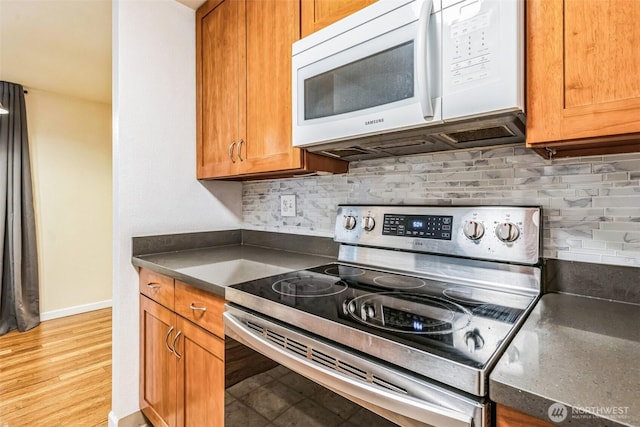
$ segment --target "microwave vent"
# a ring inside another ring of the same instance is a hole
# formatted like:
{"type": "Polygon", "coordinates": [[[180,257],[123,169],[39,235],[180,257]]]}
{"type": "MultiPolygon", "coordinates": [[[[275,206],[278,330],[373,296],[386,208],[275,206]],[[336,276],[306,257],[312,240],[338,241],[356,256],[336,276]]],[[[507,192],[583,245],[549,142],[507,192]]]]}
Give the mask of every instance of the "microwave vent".
{"type": "Polygon", "coordinates": [[[350,147],[330,149],[326,149],[321,151],[322,154],[333,157],[340,158],[344,158],[358,156],[365,156],[369,154],[372,154],[371,151],[367,150],[354,146],[355,147],[350,147]]]}
{"type": "Polygon", "coordinates": [[[410,155],[443,151],[509,144],[522,144],[525,140],[525,116],[520,112],[503,112],[484,116],[414,128],[405,129],[381,134],[370,134],[347,140],[338,140],[306,147],[310,151],[319,154],[348,161],[410,155]]]}
{"type": "Polygon", "coordinates": [[[412,140],[401,140],[393,139],[395,140],[381,141],[374,144],[371,148],[379,150],[395,149],[399,149],[427,144],[433,144],[433,142],[424,139],[412,140]]]}
{"type": "Polygon", "coordinates": [[[464,143],[468,142],[511,137],[516,136],[505,126],[496,126],[487,128],[475,129],[457,132],[443,133],[439,135],[447,140],[447,141],[455,143],[464,143]]]}
{"type": "Polygon", "coordinates": [[[393,138],[385,141],[376,141],[371,147],[381,152],[389,153],[392,156],[399,156],[417,154],[437,151],[441,151],[448,148],[445,144],[437,140],[433,140],[427,135],[420,135],[420,139],[397,139],[393,138]]]}

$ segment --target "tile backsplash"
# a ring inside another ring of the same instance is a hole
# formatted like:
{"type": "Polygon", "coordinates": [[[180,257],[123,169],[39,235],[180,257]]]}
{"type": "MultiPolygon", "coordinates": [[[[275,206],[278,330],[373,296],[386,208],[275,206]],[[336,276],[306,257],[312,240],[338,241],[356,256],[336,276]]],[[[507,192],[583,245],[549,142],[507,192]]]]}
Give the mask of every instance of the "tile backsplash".
{"type": "Polygon", "coordinates": [[[497,205],[517,204],[542,206],[544,217],[544,257],[549,258],[640,267],[640,153],[545,160],[521,145],[469,151],[460,151],[352,162],[347,174],[245,182],[243,186],[243,215],[245,229],[325,236],[333,236],[336,206],[342,203],[376,204],[497,205]],[[297,217],[284,217],[280,214],[280,195],[296,194],[297,217]]]}

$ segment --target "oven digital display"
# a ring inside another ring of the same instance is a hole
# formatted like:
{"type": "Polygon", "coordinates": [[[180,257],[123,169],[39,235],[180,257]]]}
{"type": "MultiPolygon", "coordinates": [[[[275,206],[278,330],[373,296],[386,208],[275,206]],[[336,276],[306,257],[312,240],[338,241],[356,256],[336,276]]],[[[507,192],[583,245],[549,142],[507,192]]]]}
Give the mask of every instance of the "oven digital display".
{"type": "Polygon", "coordinates": [[[424,238],[444,240],[451,240],[453,216],[425,215],[413,215],[385,214],[384,218],[382,234],[385,235],[400,236],[424,238]]]}

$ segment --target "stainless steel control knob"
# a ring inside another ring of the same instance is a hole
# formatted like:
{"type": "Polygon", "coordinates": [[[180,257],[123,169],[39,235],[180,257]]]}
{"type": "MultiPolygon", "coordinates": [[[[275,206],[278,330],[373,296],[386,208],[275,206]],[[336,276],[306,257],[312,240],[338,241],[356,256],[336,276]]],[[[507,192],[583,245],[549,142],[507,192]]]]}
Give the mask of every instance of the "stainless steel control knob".
{"type": "Polygon", "coordinates": [[[343,311],[345,315],[354,314],[356,313],[357,306],[353,299],[348,299],[343,302],[343,311]]]}
{"type": "Polygon", "coordinates": [[[375,226],[375,222],[374,218],[370,216],[367,216],[363,218],[362,227],[365,231],[369,231],[373,230],[375,226]]]}
{"type": "Polygon", "coordinates": [[[368,321],[368,319],[373,318],[376,316],[376,312],[374,306],[370,304],[363,304],[361,308],[361,316],[360,316],[363,321],[368,321]]]}
{"type": "Polygon", "coordinates": [[[465,223],[463,227],[463,232],[466,237],[471,240],[477,240],[481,238],[484,234],[484,225],[479,222],[471,220],[465,223]]]}
{"type": "Polygon", "coordinates": [[[467,350],[471,353],[475,352],[475,350],[481,350],[485,343],[477,328],[472,331],[467,331],[464,337],[466,346],[467,346],[467,350]]]}
{"type": "Polygon", "coordinates": [[[506,242],[508,243],[513,242],[518,239],[520,235],[520,231],[517,225],[510,223],[506,222],[497,225],[496,230],[496,235],[501,242],[506,242]]]}
{"type": "Polygon", "coordinates": [[[348,216],[344,216],[343,224],[344,228],[348,230],[352,230],[355,228],[356,224],[356,218],[353,216],[346,215],[348,216]]]}

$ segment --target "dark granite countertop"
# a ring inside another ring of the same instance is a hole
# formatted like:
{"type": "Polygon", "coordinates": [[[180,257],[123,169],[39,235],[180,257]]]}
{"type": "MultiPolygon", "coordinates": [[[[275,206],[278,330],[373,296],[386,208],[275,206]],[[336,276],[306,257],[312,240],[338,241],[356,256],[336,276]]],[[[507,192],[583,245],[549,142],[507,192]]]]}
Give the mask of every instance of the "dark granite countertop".
{"type": "Polygon", "coordinates": [[[490,375],[490,397],[494,401],[541,419],[560,425],[603,426],[640,426],[640,305],[566,294],[552,293],[543,296],[490,375]],[[564,408],[564,420],[561,411],[556,412],[557,418],[552,419],[552,404],[554,408],[564,408]]]}
{"type": "Polygon", "coordinates": [[[256,247],[239,244],[235,245],[146,255],[133,257],[132,261],[135,266],[142,267],[184,282],[217,295],[224,296],[226,287],[230,285],[292,271],[313,267],[332,262],[336,258],[303,254],[281,250],[256,247]]]}
{"type": "MultiPolygon", "coordinates": [[[[560,425],[601,426],[640,426],[640,319],[640,293],[637,284],[637,269],[548,260],[545,267],[547,293],[542,297],[493,370],[490,376],[490,396],[491,400],[544,420],[560,425]],[[550,420],[550,408],[564,408],[565,420],[550,420]],[[616,298],[622,296],[627,302],[616,302],[601,298],[616,298]],[[585,297],[574,294],[585,291],[585,297]]],[[[132,263],[222,296],[229,285],[263,277],[325,264],[336,260],[339,245],[329,238],[243,230],[224,231],[141,237],[133,237],[132,263]]]]}
{"type": "Polygon", "coordinates": [[[329,238],[298,236],[281,233],[273,233],[242,230],[141,237],[134,237],[134,252],[132,258],[133,265],[153,271],[184,282],[204,290],[225,297],[225,287],[230,285],[283,273],[317,266],[335,261],[337,253],[337,245],[329,238]]]}

